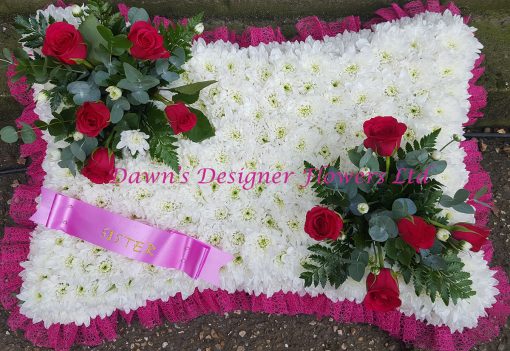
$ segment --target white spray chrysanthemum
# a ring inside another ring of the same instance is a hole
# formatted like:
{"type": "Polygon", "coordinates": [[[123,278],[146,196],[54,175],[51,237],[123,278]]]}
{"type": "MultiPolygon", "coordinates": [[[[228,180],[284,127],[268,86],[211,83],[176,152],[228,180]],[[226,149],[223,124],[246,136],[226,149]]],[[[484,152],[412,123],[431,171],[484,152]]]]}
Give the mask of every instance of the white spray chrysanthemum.
{"type": "Polygon", "coordinates": [[[119,88],[115,86],[109,86],[106,90],[106,92],[108,92],[110,97],[112,101],[115,101],[121,98],[122,96],[122,90],[119,88]]]}
{"type": "Polygon", "coordinates": [[[450,236],[450,232],[447,230],[443,228],[441,228],[437,231],[436,236],[439,239],[437,240],[443,241],[443,242],[448,240],[450,236]]]}
{"type": "Polygon", "coordinates": [[[366,203],[360,203],[357,205],[357,209],[359,213],[364,214],[368,213],[369,209],[369,205],[366,203]]]}
{"type": "Polygon", "coordinates": [[[135,155],[137,151],[140,155],[144,156],[149,148],[149,143],[145,140],[150,139],[148,135],[138,130],[129,130],[127,131],[122,131],[120,141],[117,145],[117,149],[121,149],[125,148],[130,151],[131,155],[135,155]]]}

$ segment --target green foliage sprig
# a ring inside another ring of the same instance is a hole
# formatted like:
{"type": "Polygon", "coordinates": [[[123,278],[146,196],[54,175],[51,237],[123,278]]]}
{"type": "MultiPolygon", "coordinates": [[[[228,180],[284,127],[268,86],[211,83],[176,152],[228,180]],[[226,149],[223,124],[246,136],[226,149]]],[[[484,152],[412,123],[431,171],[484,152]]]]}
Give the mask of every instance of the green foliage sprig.
{"type": "MultiPolygon", "coordinates": [[[[307,162],[303,163],[306,170],[312,171],[312,187],[323,205],[330,207],[343,218],[344,226],[340,239],[323,241],[309,247],[310,254],[303,264],[302,278],[305,286],[331,285],[338,288],[348,277],[360,282],[368,269],[377,273],[386,264],[401,275],[406,283],[413,283],[417,294],[426,293],[434,301],[438,296],[447,304],[474,296],[470,274],[463,270],[464,264],[457,255],[463,244],[450,237],[442,241],[436,238],[432,248],[418,252],[400,237],[397,226],[399,219],[419,216],[438,228],[448,228],[448,219],[440,215],[441,209],[438,205],[465,213],[473,213],[473,209],[467,202],[470,193],[464,189],[458,190],[452,198],[443,193],[443,185],[435,179],[429,177],[441,174],[446,168],[446,162],[438,158],[438,153],[451,143],[439,150],[435,146],[441,129],[438,129],[420,139],[398,148],[393,157],[385,158],[362,146],[347,151],[350,161],[360,171],[368,169],[373,175],[362,177],[363,181],[359,182],[354,175],[340,172],[340,157],[331,165],[318,168],[307,162]],[[328,178],[332,174],[338,176],[328,178]]],[[[477,201],[484,193],[483,189],[476,194],[477,201]]]]}

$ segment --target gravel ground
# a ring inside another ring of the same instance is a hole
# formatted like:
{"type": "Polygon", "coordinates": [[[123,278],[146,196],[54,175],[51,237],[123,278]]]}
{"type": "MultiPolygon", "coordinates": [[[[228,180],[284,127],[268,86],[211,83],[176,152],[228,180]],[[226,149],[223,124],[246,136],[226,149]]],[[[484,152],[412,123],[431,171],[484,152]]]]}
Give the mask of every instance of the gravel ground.
{"type": "MultiPolygon", "coordinates": [[[[211,315],[203,316],[187,323],[167,324],[150,330],[144,329],[136,322],[130,327],[123,322],[119,324],[117,341],[94,348],[74,346],[73,350],[95,350],[99,351],[122,350],[146,351],[167,350],[198,350],[202,351],[225,350],[246,351],[257,350],[365,350],[369,351],[386,350],[415,350],[372,326],[339,324],[332,319],[317,320],[314,316],[282,316],[236,311],[222,315],[211,315]]],[[[495,264],[503,266],[508,273],[510,269],[508,254],[510,250],[510,224],[507,220],[510,209],[510,143],[503,141],[486,141],[480,143],[484,152],[483,166],[490,172],[494,186],[494,195],[495,207],[491,220],[492,236],[495,246],[495,264]]],[[[0,351],[34,351],[43,349],[31,346],[24,338],[22,334],[9,331],[6,323],[7,315],[6,311],[0,311],[0,351]]],[[[7,199],[12,195],[12,188],[25,180],[23,175],[0,177],[0,214],[3,224],[11,222],[7,217],[7,199]]],[[[510,329],[508,324],[497,339],[474,349],[481,351],[495,351],[510,350],[510,329]]],[[[0,159],[0,168],[24,162],[16,157],[17,147],[3,147],[0,159]]]]}

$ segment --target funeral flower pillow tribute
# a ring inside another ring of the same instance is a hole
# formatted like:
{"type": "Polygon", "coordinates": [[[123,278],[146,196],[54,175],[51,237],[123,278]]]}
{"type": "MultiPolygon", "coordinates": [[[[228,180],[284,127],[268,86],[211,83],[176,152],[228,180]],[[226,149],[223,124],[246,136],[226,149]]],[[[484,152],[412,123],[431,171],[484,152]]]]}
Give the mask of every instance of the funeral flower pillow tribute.
{"type": "Polygon", "coordinates": [[[324,23],[313,17],[299,22],[297,40],[286,41],[277,30],[253,28],[239,37],[223,28],[201,34],[200,17],[177,23],[158,17],[150,19],[145,10],[121,7],[119,13],[106,2],[93,1],[86,7],[49,7],[27,21],[19,20],[25,50],[6,54],[10,67],[12,92],[28,106],[16,126],[1,131],[3,141],[23,140],[22,153],[34,159],[30,171],[32,184],[18,188],[10,212],[21,228],[7,229],[4,240],[3,271],[2,304],[11,311],[10,327],[25,330],[28,338],[38,345],[67,350],[75,343],[95,345],[114,338],[118,315],[130,322],[135,314],[144,326],[162,323],[161,315],[171,321],[187,320],[205,313],[242,309],[275,313],[329,315],[342,322],[370,322],[419,347],[449,350],[464,349],[495,335],[508,314],[508,284],[501,270],[489,267],[491,249],[485,224],[490,200],[490,180],[480,168],[475,143],[460,141],[464,125],[481,116],[485,92],[474,84],[481,73],[480,44],[454,6],[442,7],[435,1],[379,10],[378,17],[361,29],[359,19],[352,16],[339,23],[324,23]],[[185,263],[165,266],[150,258],[159,244],[135,238],[130,226],[161,236],[181,232],[185,240],[229,259],[217,266],[217,280],[188,269],[185,263]],[[52,226],[51,210],[61,202],[101,214],[52,226]],[[121,235],[105,227],[94,238],[75,235],[84,227],[97,224],[94,218],[129,223],[121,235]],[[43,222],[34,220],[50,207],[43,222]],[[97,237],[110,243],[96,245],[97,237]]]}

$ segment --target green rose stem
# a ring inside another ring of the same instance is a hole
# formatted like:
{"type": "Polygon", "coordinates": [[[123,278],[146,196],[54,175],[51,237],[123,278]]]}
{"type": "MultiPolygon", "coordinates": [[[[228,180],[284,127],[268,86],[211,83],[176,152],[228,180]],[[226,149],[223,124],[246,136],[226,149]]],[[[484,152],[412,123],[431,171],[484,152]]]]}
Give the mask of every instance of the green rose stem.
{"type": "Polygon", "coordinates": [[[384,268],[384,257],[382,248],[380,244],[376,244],[377,250],[377,255],[379,266],[380,269],[384,268]]]}
{"type": "Polygon", "coordinates": [[[455,134],[454,136],[451,141],[450,141],[439,150],[440,152],[444,150],[447,147],[454,142],[459,141],[459,139],[456,139],[455,134]]]}
{"type": "Polygon", "coordinates": [[[109,148],[111,142],[114,134],[115,133],[111,132],[106,141],[106,146],[109,148]]]}
{"type": "Polygon", "coordinates": [[[95,69],[94,68],[94,67],[91,63],[86,60],[82,59],[78,60],[74,60],[79,64],[81,64],[87,68],[91,70],[95,69]]]}
{"type": "Polygon", "coordinates": [[[389,176],[390,161],[391,162],[390,156],[386,156],[386,170],[385,179],[387,183],[389,176]]]}
{"type": "Polygon", "coordinates": [[[433,225],[437,227],[445,229],[449,231],[451,230],[451,227],[445,225],[433,220],[429,219],[427,219],[427,223],[428,222],[433,225]]]}
{"type": "Polygon", "coordinates": [[[163,103],[166,105],[170,105],[174,104],[174,102],[170,100],[169,100],[160,94],[159,93],[155,93],[153,97],[154,99],[163,103]]]}

